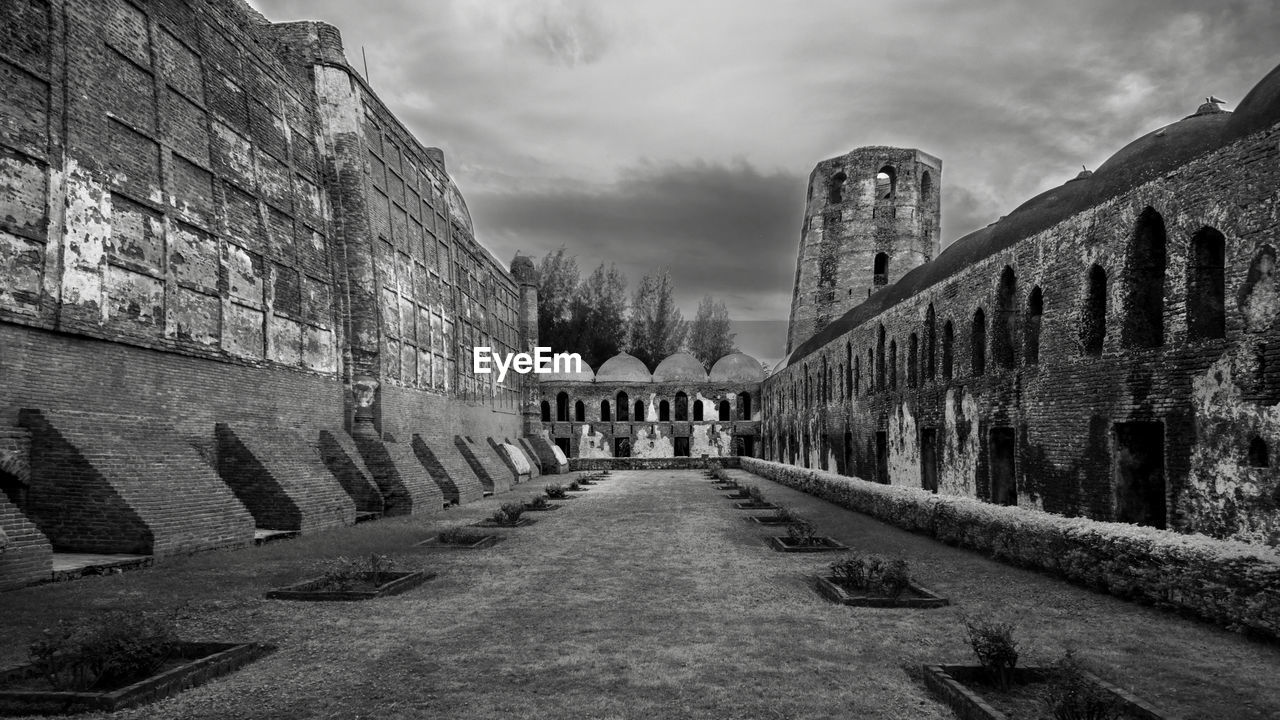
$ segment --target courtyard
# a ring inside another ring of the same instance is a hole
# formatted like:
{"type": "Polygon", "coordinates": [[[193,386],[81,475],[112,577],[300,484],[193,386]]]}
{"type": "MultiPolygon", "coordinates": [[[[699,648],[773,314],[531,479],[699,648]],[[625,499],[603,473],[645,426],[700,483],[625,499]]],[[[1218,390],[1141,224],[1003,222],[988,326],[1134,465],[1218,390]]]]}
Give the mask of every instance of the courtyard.
{"type": "Polygon", "coordinates": [[[620,471],[521,528],[500,529],[501,542],[479,550],[435,550],[414,545],[444,529],[480,522],[504,503],[532,497],[557,478],[540,478],[513,491],[430,516],[393,518],[242,550],[167,559],[149,569],[0,593],[0,667],[25,663],[27,645],[61,617],[112,609],[176,611],[183,639],[268,642],[279,650],[235,673],[158,703],[115,713],[112,718],[828,718],[951,718],[951,711],[933,699],[918,676],[922,663],[974,664],[963,629],[965,618],[1012,622],[1021,652],[1020,665],[1044,665],[1071,648],[1100,675],[1184,719],[1280,717],[1280,648],[1206,624],[1090,591],[910,534],[742,471],[730,470],[732,477],[759,486],[769,501],[795,509],[825,534],[857,550],[908,559],[915,579],[952,602],[939,609],[875,609],[838,606],[817,595],[812,581],[833,559],[832,555],[775,553],[765,541],[780,531],[745,520],[754,512],[738,509],[698,471],[620,471]],[[426,568],[439,577],[402,595],[353,603],[306,603],[263,599],[266,591],[312,576],[317,562],[339,555],[357,557],[388,553],[400,569],[426,568]]]}

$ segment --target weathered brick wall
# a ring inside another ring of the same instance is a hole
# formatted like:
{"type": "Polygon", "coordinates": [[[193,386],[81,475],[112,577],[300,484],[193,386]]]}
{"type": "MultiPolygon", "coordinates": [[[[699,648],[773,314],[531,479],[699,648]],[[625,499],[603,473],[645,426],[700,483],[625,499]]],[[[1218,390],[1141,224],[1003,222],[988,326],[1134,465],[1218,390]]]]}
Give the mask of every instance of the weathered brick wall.
{"type": "Polygon", "coordinates": [[[1255,437],[1273,450],[1280,442],[1279,390],[1274,266],[1280,153],[1274,129],[1227,145],[985,256],[981,253],[949,275],[869,317],[772,376],[765,384],[765,458],[921,488],[931,452],[936,458],[938,492],[1000,501],[997,470],[1011,462],[1016,485],[1009,499],[1024,507],[1103,519],[1121,518],[1125,499],[1116,482],[1117,468],[1143,449],[1125,444],[1123,423],[1152,422],[1163,434],[1164,515],[1146,521],[1219,537],[1264,541],[1280,538],[1280,482],[1274,450],[1253,468],[1247,452],[1255,437]],[[1126,282],[1140,270],[1131,256],[1137,222],[1148,208],[1161,215],[1167,238],[1162,317],[1163,345],[1142,348],[1129,333],[1141,294],[1126,282]],[[1205,300],[1188,297],[1194,236],[1209,227],[1225,236],[1225,337],[1214,339],[1188,338],[1188,309],[1205,300]],[[1083,341],[1091,266],[1097,263],[1106,273],[1105,333],[1100,354],[1089,353],[1083,341]],[[1043,293],[1037,358],[1028,353],[1032,289],[1043,293]],[[985,316],[984,373],[975,372],[974,318],[980,308],[985,316]],[[1001,279],[1006,267],[1012,272],[1011,313],[1001,313],[1001,279]],[[945,377],[945,324],[952,326],[951,377],[945,377]],[[1008,322],[1010,343],[1000,347],[1001,325],[1008,322]]]}
{"type": "MultiPolygon", "coordinates": [[[[624,470],[700,470],[707,468],[708,460],[701,457],[621,458],[570,458],[568,471],[624,470]]],[[[735,469],[739,467],[740,456],[712,457],[710,461],[723,468],[735,469]]]]}
{"type": "Polygon", "coordinates": [[[168,554],[252,543],[254,519],[193,444],[161,423],[145,418],[130,418],[96,413],[23,409],[19,420],[31,434],[31,483],[24,512],[61,552],[168,554]]]}
{"type": "Polygon", "coordinates": [[[454,437],[454,445],[480,481],[487,492],[500,493],[508,491],[515,482],[514,474],[496,457],[492,448],[485,442],[478,442],[469,437],[459,435],[454,437]]]}
{"type": "Polygon", "coordinates": [[[296,530],[306,532],[354,524],[356,512],[355,502],[325,464],[316,449],[316,441],[292,430],[276,426],[256,426],[232,423],[219,423],[216,427],[218,446],[218,473],[254,516],[258,527],[276,530],[296,530]]]}
{"type": "Polygon", "coordinates": [[[460,504],[483,499],[484,488],[480,480],[456,447],[451,443],[429,445],[421,435],[415,434],[412,439],[412,446],[416,456],[440,487],[445,499],[452,503],[460,504]]]}
{"type": "Polygon", "coordinates": [[[383,498],[383,513],[388,516],[439,512],[445,505],[445,496],[441,489],[418,458],[410,444],[398,442],[381,440],[376,437],[356,436],[353,441],[383,498]]]}
{"type": "Polygon", "coordinates": [[[1185,611],[1209,620],[1280,639],[1280,553],[1265,547],[1132,525],[1064,517],[992,505],[968,498],[932,494],[922,489],[886,486],[821,470],[807,469],[751,458],[740,459],[742,469],[909,530],[926,534],[949,544],[976,550],[1008,563],[1051,573],[1081,585],[1127,598],[1185,611]]]}
{"type": "Polygon", "coordinates": [[[319,430],[316,439],[316,449],[330,473],[336,478],[346,492],[354,501],[357,511],[382,513],[384,509],[384,502],[382,494],[365,464],[352,437],[342,429],[319,430]]]}
{"type": "Polygon", "coordinates": [[[52,545],[40,531],[4,494],[0,492],[0,528],[6,541],[0,549],[0,591],[50,579],[52,571],[52,545]]]}

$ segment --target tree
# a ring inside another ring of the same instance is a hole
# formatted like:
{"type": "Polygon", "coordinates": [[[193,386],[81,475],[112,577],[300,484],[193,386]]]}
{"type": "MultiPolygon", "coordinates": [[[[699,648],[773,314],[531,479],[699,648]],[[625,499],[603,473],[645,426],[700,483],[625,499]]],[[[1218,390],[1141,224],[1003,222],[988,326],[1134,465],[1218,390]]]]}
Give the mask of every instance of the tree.
{"type": "Polygon", "coordinates": [[[574,298],[572,314],[575,337],[572,350],[580,353],[587,364],[597,368],[602,363],[620,352],[626,344],[627,336],[626,314],[627,310],[626,286],[627,282],[625,277],[612,263],[607,270],[602,262],[578,288],[574,298]]]}
{"type": "Polygon", "coordinates": [[[575,256],[567,255],[564,246],[544,256],[539,263],[538,310],[539,343],[560,352],[573,352],[574,339],[572,310],[574,298],[580,282],[580,277],[575,256]]]}
{"type": "Polygon", "coordinates": [[[734,343],[735,333],[730,333],[730,321],[728,312],[724,303],[707,295],[701,300],[695,318],[689,326],[687,345],[687,350],[708,369],[720,358],[739,351],[734,343]]]}
{"type": "Polygon", "coordinates": [[[683,343],[687,330],[687,325],[673,299],[673,285],[668,272],[664,270],[656,278],[647,274],[637,288],[632,305],[629,332],[629,352],[641,360],[651,371],[663,359],[679,350],[683,343]]]}

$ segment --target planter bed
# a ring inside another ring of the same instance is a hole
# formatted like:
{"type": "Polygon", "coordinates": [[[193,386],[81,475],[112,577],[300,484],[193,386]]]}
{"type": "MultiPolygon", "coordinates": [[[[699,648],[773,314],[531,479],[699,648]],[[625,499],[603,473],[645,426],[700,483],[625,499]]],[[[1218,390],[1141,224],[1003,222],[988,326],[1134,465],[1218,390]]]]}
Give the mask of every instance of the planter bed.
{"type": "Polygon", "coordinates": [[[537,522],[534,519],[521,517],[516,522],[498,523],[490,519],[473,524],[473,527],[486,528],[515,528],[528,526],[537,522]]]}
{"type": "Polygon", "coordinates": [[[769,526],[785,526],[791,524],[792,521],[779,518],[776,516],[765,516],[756,515],[745,518],[747,520],[759,524],[769,526]]]}
{"type": "Polygon", "coordinates": [[[939,596],[928,589],[915,583],[911,582],[903,593],[897,597],[876,594],[860,589],[848,589],[829,576],[818,576],[816,586],[818,591],[833,602],[856,607],[897,608],[935,608],[949,605],[949,600],[939,596]]]}
{"type": "Polygon", "coordinates": [[[415,544],[416,547],[422,547],[434,549],[457,550],[466,550],[481,549],[489,547],[498,542],[500,538],[496,535],[485,535],[484,537],[472,544],[464,544],[446,543],[438,541],[438,536],[434,536],[428,539],[415,544]]]}
{"type": "MultiPolygon", "coordinates": [[[[986,681],[984,669],[978,666],[926,665],[923,669],[926,686],[962,720],[1013,720],[1017,718],[1051,717],[1048,708],[1041,709],[1036,701],[1039,694],[1033,686],[1046,680],[1048,676],[1048,668],[1015,668],[1013,672],[1013,690],[1009,693],[1002,693],[986,681]]],[[[1174,716],[1165,714],[1144,700],[1090,673],[1085,673],[1088,679],[1118,700],[1123,711],[1119,720],[1174,720],[1174,716]]]]}
{"type": "Polygon", "coordinates": [[[793,544],[789,537],[782,537],[769,537],[769,543],[774,549],[783,552],[807,553],[837,551],[848,550],[848,547],[829,537],[815,537],[816,544],[806,545],[799,545],[793,544]]]}
{"type": "Polygon", "coordinates": [[[149,677],[118,689],[101,691],[64,691],[40,689],[45,681],[28,665],[0,672],[0,715],[38,715],[67,714],[92,711],[109,712],[160,700],[232,672],[273,651],[274,646],[257,643],[244,644],[184,642],[178,644],[174,657],[149,677]]]}
{"type": "Polygon", "coordinates": [[[362,573],[362,579],[366,587],[343,590],[319,589],[323,582],[323,578],[313,578],[293,585],[269,591],[265,598],[272,599],[307,601],[358,601],[403,593],[437,576],[435,572],[417,571],[415,572],[385,572],[380,574],[386,581],[377,585],[373,584],[373,572],[362,573]]]}
{"type": "Polygon", "coordinates": [[[544,507],[533,507],[528,504],[524,506],[526,512],[533,512],[554,511],[560,509],[562,506],[552,503],[544,507]]]}
{"type": "Polygon", "coordinates": [[[750,502],[739,502],[734,504],[736,509],[745,510],[777,510],[779,507],[771,503],[762,503],[758,504],[750,502]]]}

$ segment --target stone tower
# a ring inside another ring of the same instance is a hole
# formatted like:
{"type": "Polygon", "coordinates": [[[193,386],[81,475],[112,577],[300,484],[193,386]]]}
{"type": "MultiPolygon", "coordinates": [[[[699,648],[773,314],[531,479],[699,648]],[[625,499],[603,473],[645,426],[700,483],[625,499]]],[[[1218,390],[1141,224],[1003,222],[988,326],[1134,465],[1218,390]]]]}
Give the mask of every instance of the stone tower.
{"type": "Polygon", "coordinates": [[[799,345],[879,289],[896,281],[909,270],[933,259],[939,251],[941,160],[919,150],[876,146],[856,149],[845,155],[820,162],[810,176],[794,286],[786,352],[790,354],[799,345]]]}

